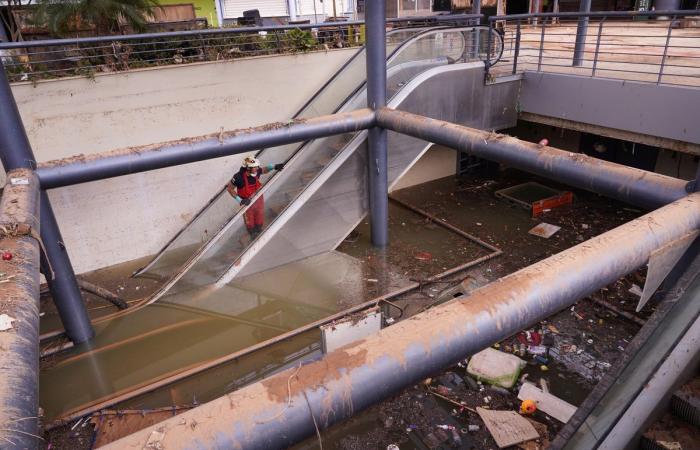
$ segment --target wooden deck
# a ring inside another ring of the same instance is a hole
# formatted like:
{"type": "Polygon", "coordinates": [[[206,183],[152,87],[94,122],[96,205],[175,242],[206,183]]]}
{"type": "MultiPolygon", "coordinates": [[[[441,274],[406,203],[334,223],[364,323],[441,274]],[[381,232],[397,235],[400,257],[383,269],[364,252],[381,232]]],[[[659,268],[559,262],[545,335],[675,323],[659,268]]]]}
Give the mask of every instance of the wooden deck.
{"type": "MultiPolygon", "coordinates": [[[[572,67],[576,28],[576,23],[546,25],[544,39],[542,44],[542,25],[523,24],[521,28],[521,44],[517,64],[517,74],[526,71],[543,71],[592,76],[595,62],[595,76],[629,80],[700,87],[700,28],[674,28],[668,37],[668,21],[626,22],[608,22],[603,25],[599,46],[598,41],[599,23],[593,21],[589,24],[582,66],[572,67]],[[664,63],[663,72],[659,80],[662,59],[664,63]],[[664,54],[664,48],[668,38],[668,48],[664,54]]],[[[509,22],[505,28],[503,57],[490,71],[495,76],[503,76],[512,73],[514,56],[516,25],[509,22]]]]}

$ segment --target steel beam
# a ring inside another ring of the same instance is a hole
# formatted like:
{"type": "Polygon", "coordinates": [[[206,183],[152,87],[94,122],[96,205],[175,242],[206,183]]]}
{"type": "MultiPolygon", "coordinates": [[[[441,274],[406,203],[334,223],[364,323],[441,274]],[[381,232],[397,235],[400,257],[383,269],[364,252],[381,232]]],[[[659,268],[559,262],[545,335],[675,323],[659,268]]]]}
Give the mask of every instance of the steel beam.
{"type": "Polygon", "coordinates": [[[381,126],[394,131],[442,145],[486,159],[506,164],[512,167],[646,208],[655,208],[683,197],[692,190],[689,182],[682,180],[598,159],[581,154],[564,151],[549,147],[523,141],[507,136],[475,129],[413,114],[385,108],[377,112],[377,121],[381,126]]]}
{"type": "Polygon", "coordinates": [[[200,448],[232,448],[261,449],[284,448],[316,432],[314,423],[325,428],[505,338],[546,318],[645,264],[652,251],[700,227],[700,194],[695,193],[481,288],[471,294],[412,317],[349,346],[328,354],[320,361],[288,370],[112,443],[106,449],[143,448],[146,444],[171,449],[200,448]]]}
{"type": "MultiPolygon", "coordinates": [[[[65,247],[47,195],[42,191],[41,198],[41,235],[46,251],[47,263],[42,265],[55,303],[69,338],[75,343],[81,343],[89,340],[95,335],[81,296],[70,259],[65,247]]],[[[35,169],[36,164],[35,159],[3,66],[0,60],[0,159],[6,171],[21,168],[35,169]]]]}
{"type": "Polygon", "coordinates": [[[270,124],[255,128],[226,132],[202,137],[112,151],[102,154],[49,162],[41,165],[37,171],[43,188],[48,189],[71,185],[199,161],[248,152],[262,148],[271,147],[310,140],[316,138],[357,131],[372,127],[375,122],[374,113],[367,108],[356,111],[284,123],[270,124]]]}
{"type": "Polygon", "coordinates": [[[7,182],[0,203],[0,249],[12,255],[10,260],[0,260],[0,287],[0,313],[11,321],[8,329],[0,332],[0,427],[0,448],[39,448],[38,427],[39,316],[39,283],[40,245],[37,239],[39,231],[39,182],[31,169],[17,169],[8,173],[7,182]]]}
{"type": "MultiPolygon", "coordinates": [[[[385,247],[388,243],[388,143],[386,130],[375,126],[368,131],[368,183],[370,231],[372,244],[376,247],[385,247]]],[[[375,111],[386,106],[386,81],[387,77],[386,64],[386,0],[372,0],[366,4],[366,38],[367,98],[367,107],[375,111]]]]}

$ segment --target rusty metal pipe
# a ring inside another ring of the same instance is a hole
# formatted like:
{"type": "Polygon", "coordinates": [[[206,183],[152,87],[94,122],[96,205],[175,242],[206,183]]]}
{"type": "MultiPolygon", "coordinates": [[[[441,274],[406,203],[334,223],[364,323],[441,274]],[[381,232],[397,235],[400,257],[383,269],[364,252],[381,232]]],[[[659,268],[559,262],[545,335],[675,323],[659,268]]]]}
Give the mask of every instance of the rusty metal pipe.
{"type": "Polygon", "coordinates": [[[39,181],[30,169],[17,169],[7,173],[7,182],[0,203],[0,251],[11,254],[11,260],[0,260],[0,315],[11,321],[8,328],[0,332],[0,423],[0,448],[30,449],[39,447],[38,426],[39,314],[39,262],[40,258],[39,231],[39,181]]]}
{"type": "Polygon", "coordinates": [[[231,131],[223,131],[217,134],[145,146],[112,151],[107,153],[47,162],[40,164],[37,171],[43,189],[49,189],[184,164],[253,151],[263,148],[272,147],[334,135],[359,131],[374,126],[375,120],[374,112],[367,108],[350,112],[292,121],[288,123],[273,123],[253,128],[231,131]]]}
{"type": "Polygon", "coordinates": [[[393,131],[411,136],[469,153],[482,158],[503,163],[512,167],[646,208],[652,209],[669,203],[685,196],[692,190],[687,181],[601,160],[578,153],[573,153],[546,146],[527,142],[511,137],[491,132],[487,132],[439,120],[432,119],[401,111],[385,108],[377,112],[378,124],[393,131]]]}
{"type": "Polygon", "coordinates": [[[286,447],[314,433],[315,429],[309,408],[320,427],[325,428],[476,352],[553,314],[647,263],[650,253],[700,227],[700,193],[695,193],[490,284],[465,297],[461,297],[385,329],[354,344],[328,354],[320,361],[288,370],[112,443],[106,449],[143,448],[146,444],[171,449],[196,448],[226,448],[269,449],[286,447]]]}

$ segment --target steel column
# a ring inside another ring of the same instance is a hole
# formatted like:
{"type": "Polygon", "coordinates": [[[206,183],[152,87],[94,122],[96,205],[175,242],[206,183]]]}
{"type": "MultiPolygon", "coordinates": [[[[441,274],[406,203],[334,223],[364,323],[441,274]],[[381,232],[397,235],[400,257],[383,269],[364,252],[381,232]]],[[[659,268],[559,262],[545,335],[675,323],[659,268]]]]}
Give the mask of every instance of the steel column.
{"type": "MultiPolygon", "coordinates": [[[[585,58],[585,46],[589,16],[581,16],[578,21],[573,60],[573,66],[581,66],[585,58]]],[[[581,0],[579,12],[584,13],[590,13],[591,9],[591,0],[581,0]]]]}
{"type": "MultiPolygon", "coordinates": [[[[43,267],[53,298],[62,320],[68,336],[75,343],[81,343],[91,339],[94,333],[77,284],[70,259],[66,250],[47,195],[42,191],[40,204],[41,216],[41,237],[45,245],[48,261],[43,267]],[[56,278],[51,280],[51,268],[56,278]]],[[[6,171],[21,168],[34,169],[36,164],[34,156],[14,98],[1,61],[0,62],[0,158],[6,171]]]]}
{"type": "Polygon", "coordinates": [[[481,14],[481,0],[473,0],[472,3],[472,8],[471,13],[474,14],[481,14]]]}
{"type": "Polygon", "coordinates": [[[272,128],[270,124],[257,128],[226,132],[194,139],[189,139],[108,152],[104,155],[95,155],[67,162],[55,161],[41,167],[37,170],[43,189],[49,189],[103,179],[242,153],[262,148],[271,147],[366,129],[374,125],[375,121],[373,112],[367,109],[362,109],[351,112],[319,117],[290,123],[278,123],[276,128],[272,128]]]}
{"type": "Polygon", "coordinates": [[[170,449],[195,448],[228,448],[269,449],[286,447],[314,433],[316,424],[325,428],[484,348],[540,321],[644,265],[653,251],[700,227],[700,194],[695,193],[479,289],[468,296],[456,299],[387,328],[351,346],[330,353],[320,361],[288,370],[112,443],[105,448],[142,448],[148,443],[170,449]]]}
{"type": "MultiPolygon", "coordinates": [[[[388,243],[388,151],[387,132],[383,129],[375,126],[368,131],[368,184],[371,238],[372,244],[377,247],[385,247],[388,243]]],[[[369,108],[376,111],[386,106],[386,80],[387,76],[386,67],[386,0],[373,0],[366,3],[366,33],[367,103],[369,108]]]]}
{"type": "Polygon", "coordinates": [[[377,113],[377,120],[380,125],[390,130],[436,143],[486,159],[502,163],[512,167],[646,208],[653,208],[666,204],[683,197],[692,190],[690,182],[614,163],[583,155],[523,141],[510,137],[390,109],[385,108],[377,113]]]}
{"type": "Polygon", "coordinates": [[[39,274],[40,246],[37,238],[39,230],[39,182],[31,169],[16,169],[8,173],[7,182],[0,203],[0,226],[4,229],[0,235],[0,250],[11,253],[12,259],[8,261],[0,261],[0,270],[3,274],[0,301],[0,312],[13,319],[10,329],[0,332],[0,439],[0,448],[39,448],[38,427],[39,315],[39,274]]]}

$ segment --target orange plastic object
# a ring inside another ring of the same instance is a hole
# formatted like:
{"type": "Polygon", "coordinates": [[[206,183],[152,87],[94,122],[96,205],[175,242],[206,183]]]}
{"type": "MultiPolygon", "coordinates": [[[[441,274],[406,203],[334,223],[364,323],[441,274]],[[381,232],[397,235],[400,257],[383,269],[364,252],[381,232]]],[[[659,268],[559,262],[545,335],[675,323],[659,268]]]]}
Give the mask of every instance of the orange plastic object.
{"type": "Polygon", "coordinates": [[[527,399],[523,401],[520,408],[520,412],[523,414],[533,414],[537,409],[536,401],[527,399]]]}
{"type": "Polygon", "coordinates": [[[532,217],[536,217],[540,215],[546,209],[551,209],[568,204],[571,204],[573,200],[573,192],[566,191],[559,195],[555,196],[545,199],[537,201],[532,203],[532,217]]]}

